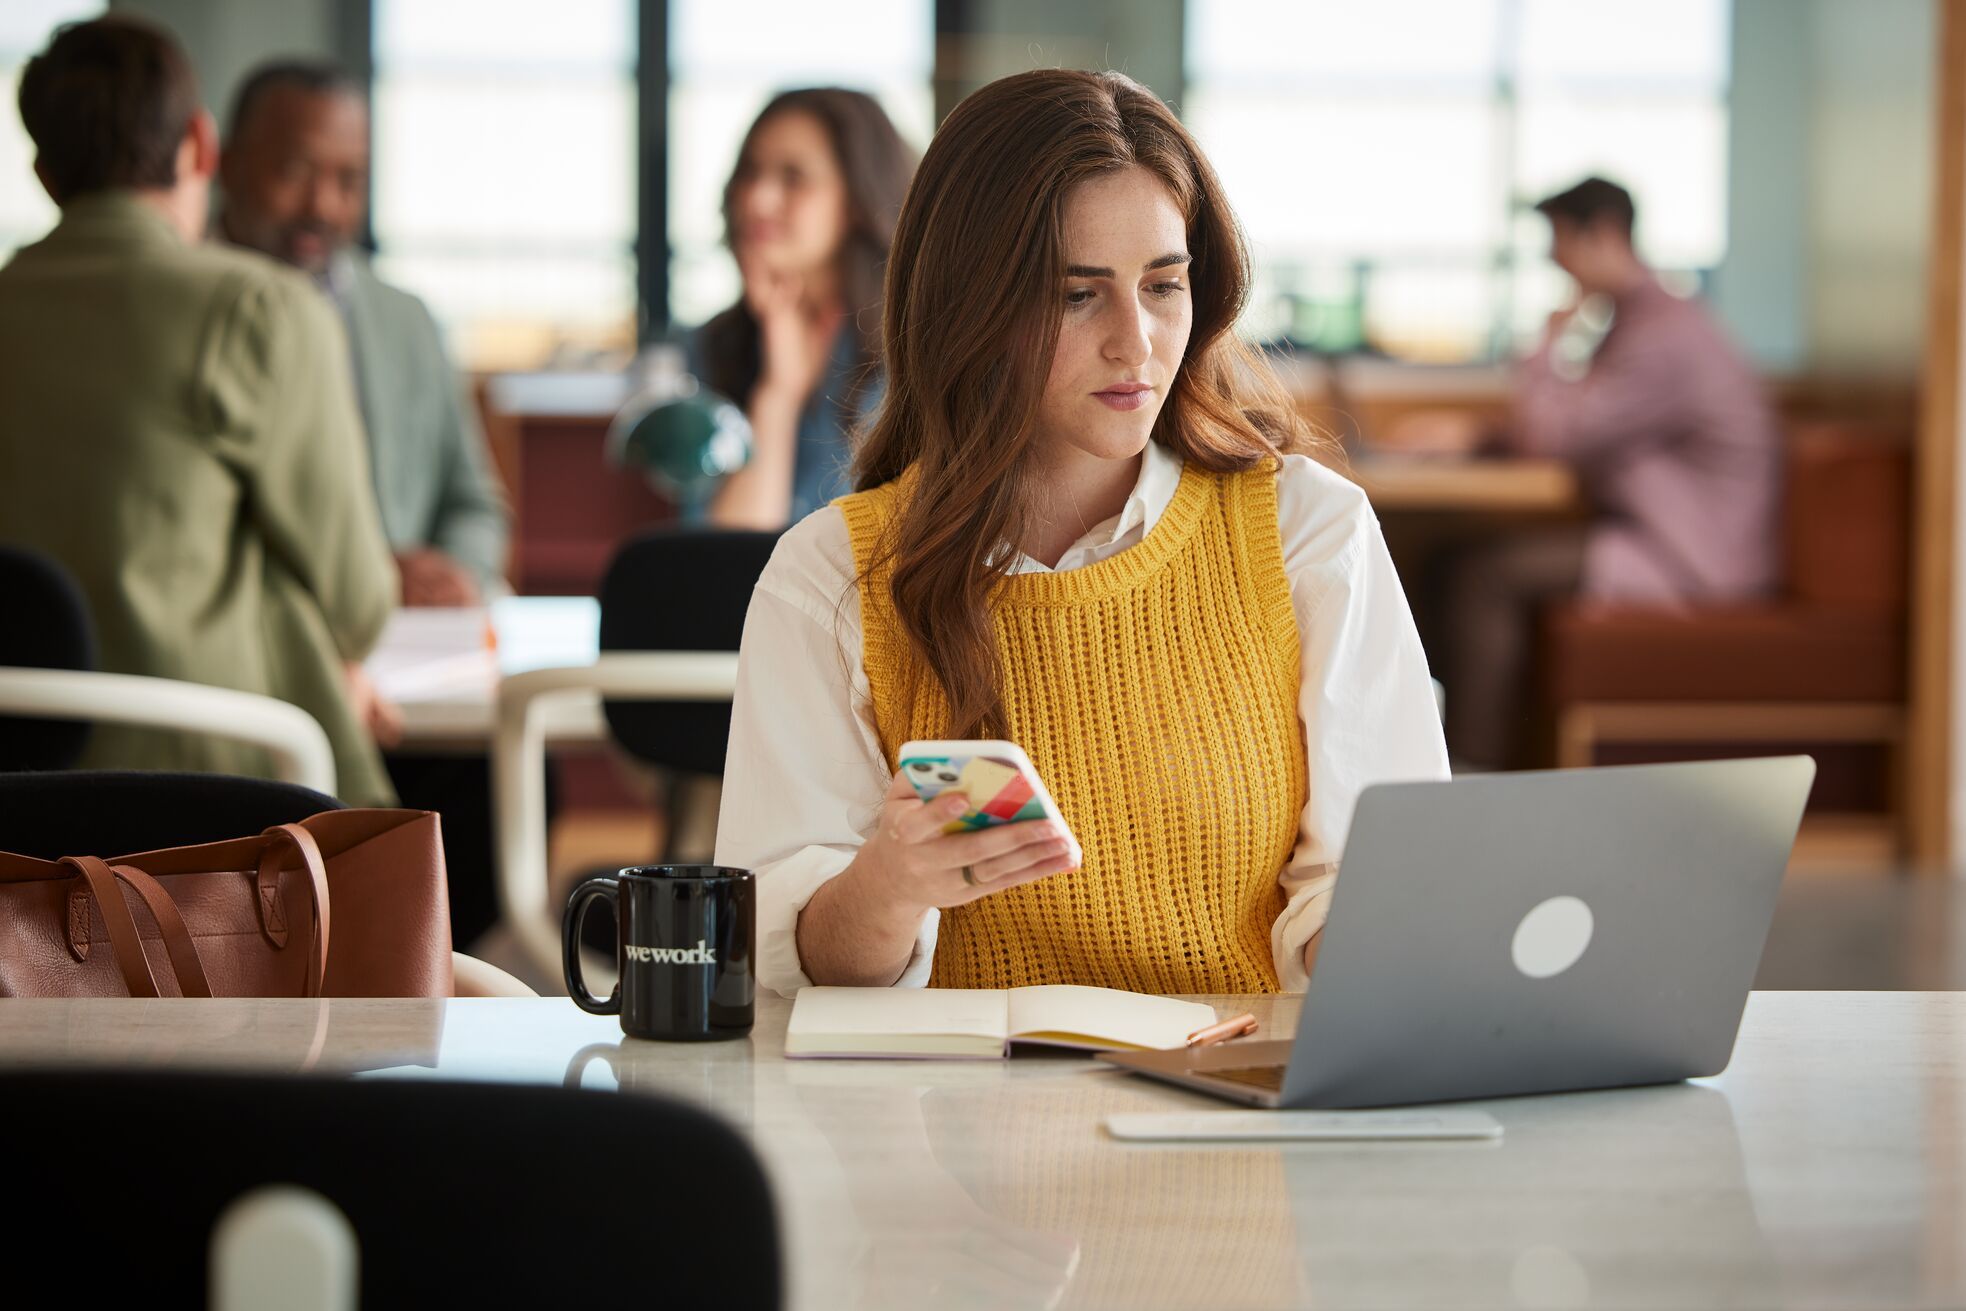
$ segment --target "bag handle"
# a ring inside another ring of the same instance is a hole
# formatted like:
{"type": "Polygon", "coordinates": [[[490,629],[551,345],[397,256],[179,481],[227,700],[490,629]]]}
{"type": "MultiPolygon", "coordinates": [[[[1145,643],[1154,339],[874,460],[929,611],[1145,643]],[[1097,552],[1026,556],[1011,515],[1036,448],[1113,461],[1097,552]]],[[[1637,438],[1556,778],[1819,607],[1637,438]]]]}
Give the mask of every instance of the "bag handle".
{"type": "Polygon", "coordinates": [[[289,927],[279,893],[279,881],[288,848],[299,852],[301,869],[307,874],[314,907],[316,929],[309,959],[305,998],[322,997],[328,955],[330,899],[324,861],[316,838],[300,824],[284,824],[267,828],[262,835],[266,840],[259,857],[256,890],[263,931],[275,945],[284,948],[289,938],[289,927]]]}
{"type": "Polygon", "coordinates": [[[149,909],[159,929],[182,996],[186,998],[211,998],[212,992],[194,941],[174,901],[155,878],[135,866],[119,865],[111,867],[115,874],[137,892],[149,909]]]}
{"type": "Polygon", "coordinates": [[[84,960],[89,951],[87,902],[91,894],[100,908],[114,954],[130,997],[154,998],[161,994],[140,943],[134,920],[119,890],[114,872],[97,857],[67,857],[61,863],[75,868],[83,885],[71,895],[69,920],[71,953],[84,960]],[[79,921],[81,933],[75,932],[79,921]]]}
{"type": "Polygon", "coordinates": [[[109,866],[97,857],[68,857],[62,863],[75,867],[88,891],[78,887],[69,900],[69,937],[71,953],[85,960],[89,949],[87,902],[91,894],[100,908],[120,970],[131,997],[158,997],[160,993],[155,976],[143,950],[135,921],[118,885],[119,880],[138,893],[158,926],[180,996],[210,998],[211,989],[193,940],[175,903],[154,877],[131,865],[109,866]]]}

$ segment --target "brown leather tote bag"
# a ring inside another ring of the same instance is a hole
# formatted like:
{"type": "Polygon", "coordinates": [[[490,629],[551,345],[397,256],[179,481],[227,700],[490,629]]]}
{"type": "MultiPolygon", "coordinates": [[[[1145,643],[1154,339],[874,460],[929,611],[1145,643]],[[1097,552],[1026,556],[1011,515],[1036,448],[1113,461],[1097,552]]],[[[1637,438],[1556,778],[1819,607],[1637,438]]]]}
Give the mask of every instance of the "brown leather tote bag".
{"type": "Polygon", "coordinates": [[[417,810],[350,809],[326,812],[246,838],[104,859],[84,856],[48,861],[0,852],[0,996],[365,997],[448,997],[453,991],[446,877],[437,815],[417,810]]]}

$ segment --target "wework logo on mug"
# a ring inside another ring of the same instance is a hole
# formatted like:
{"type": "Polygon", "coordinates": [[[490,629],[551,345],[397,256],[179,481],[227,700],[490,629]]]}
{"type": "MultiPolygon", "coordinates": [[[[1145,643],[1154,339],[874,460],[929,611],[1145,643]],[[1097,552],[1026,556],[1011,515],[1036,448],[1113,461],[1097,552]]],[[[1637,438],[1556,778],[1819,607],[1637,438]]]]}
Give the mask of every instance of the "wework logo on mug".
{"type": "Polygon", "coordinates": [[[705,940],[699,939],[694,948],[670,948],[627,945],[625,949],[630,959],[646,963],[691,964],[716,964],[716,951],[706,947],[705,940]]]}

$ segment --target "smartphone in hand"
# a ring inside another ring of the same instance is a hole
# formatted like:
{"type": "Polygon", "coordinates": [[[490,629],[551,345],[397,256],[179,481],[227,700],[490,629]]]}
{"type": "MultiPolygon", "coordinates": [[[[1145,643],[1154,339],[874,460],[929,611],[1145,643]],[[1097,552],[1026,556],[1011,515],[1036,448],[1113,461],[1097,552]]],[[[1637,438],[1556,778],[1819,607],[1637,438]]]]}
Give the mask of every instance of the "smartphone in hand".
{"type": "Polygon", "coordinates": [[[945,832],[953,833],[1034,819],[1050,819],[1060,826],[1070,843],[1074,865],[1081,859],[1080,847],[1025,752],[1014,743],[998,740],[908,741],[899,752],[899,770],[918,796],[926,802],[953,790],[964,795],[970,805],[965,814],[945,825],[945,832]]]}

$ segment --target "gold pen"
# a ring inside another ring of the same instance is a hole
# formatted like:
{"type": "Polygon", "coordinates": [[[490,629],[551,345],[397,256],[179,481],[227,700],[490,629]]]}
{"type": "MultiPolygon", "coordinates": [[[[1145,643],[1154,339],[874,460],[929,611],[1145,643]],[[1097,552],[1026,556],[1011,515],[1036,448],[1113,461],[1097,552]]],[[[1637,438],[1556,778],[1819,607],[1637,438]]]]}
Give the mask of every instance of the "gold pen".
{"type": "Polygon", "coordinates": [[[1195,1031],[1188,1036],[1186,1045],[1190,1047],[1209,1045],[1255,1032],[1259,1024],[1253,1014],[1248,1012],[1195,1031]]]}

